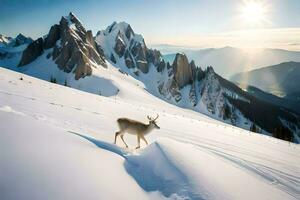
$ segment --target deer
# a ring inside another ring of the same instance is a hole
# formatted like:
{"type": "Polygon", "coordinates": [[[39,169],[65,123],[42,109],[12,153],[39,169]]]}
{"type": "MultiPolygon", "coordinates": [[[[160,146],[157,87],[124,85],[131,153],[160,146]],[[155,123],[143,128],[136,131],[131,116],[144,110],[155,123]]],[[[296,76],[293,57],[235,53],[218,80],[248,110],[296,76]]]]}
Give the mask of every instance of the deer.
{"type": "Polygon", "coordinates": [[[122,140],[126,147],[127,149],[128,147],[128,146],[123,137],[125,133],[128,133],[133,135],[137,135],[137,141],[138,145],[135,149],[141,148],[140,147],[140,139],[142,139],[148,146],[148,143],[146,139],[145,140],[145,135],[152,131],[154,128],[159,129],[161,128],[157,125],[156,120],[158,119],[159,115],[157,115],[157,117],[153,119],[151,117],[147,116],[148,121],[149,120],[148,124],[145,124],[141,122],[126,118],[119,118],[117,121],[118,125],[120,130],[115,133],[115,138],[114,143],[115,145],[117,141],[117,137],[120,136],[122,140]]]}

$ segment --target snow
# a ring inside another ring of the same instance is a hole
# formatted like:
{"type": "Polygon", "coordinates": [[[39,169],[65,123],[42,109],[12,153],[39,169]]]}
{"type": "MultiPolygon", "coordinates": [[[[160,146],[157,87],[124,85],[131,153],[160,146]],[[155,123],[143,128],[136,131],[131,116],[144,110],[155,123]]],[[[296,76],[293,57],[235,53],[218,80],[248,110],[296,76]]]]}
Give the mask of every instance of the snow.
{"type": "MultiPolygon", "coordinates": [[[[145,45],[143,37],[138,34],[131,35],[130,39],[127,38],[125,33],[129,25],[124,22],[116,23],[115,21],[112,25],[108,26],[106,30],[100,31],[97,34],[95,38],[97,44],[101,46],[109,63],[112,54],[115,59],[115,63],[110,64],[118,68],[122,71],[130,75],[141,82],[143,87],[150,93],[155,96],[170,103],[180,107],[190,109],[204,114],[218,120],[231,124],[237,125],[247,130],[249,130],[251,124],[249,119],[246,118],[242,113],[237,110],[232,113],[237,118],[234,120],[229,118],[224,120],[223,115],[223,110],[225,105],[232,107],[230,103],[225,99],[224,94],[234,96],[240,100],[247,101],[246,99],[227,89],[222,87],[213,71],[210,72],[204,81],[196,81],[194,86],[189,85],[177,91],[179,93],[172,95],[170,89],[172,85],[173,72],[165,68],[162,72],[158,72],[153,63],[149,63],[149,71],[145,74],[136,67],[134,68],[127,68],[125,62],[125,56],[119,57],[114,50],[117,38],[124,44],[127,49],[130,49],[134,44],[138,43],[142,45],[145,45]],[[205,92],[202,96],[200,90],[201,92],[204,86],[205,92]],[[191,87],[196,87],[193,91],[191,87]]],[[[133,62],[146,63],[146,61],[136,60],[133,62]]],[[[179,54],[184,55],[184,53],[180,53],[179,54]]]]}
{"type": "Polygon", "coordinates": [[[0,47],[6,46],[11,42],[12,42],[13,39],[9,37],[3,36],[5,35],[0,34],[0,47]]]}
{"type": "Polygon", "coordinates": [[[204,115],[169,104],[149,94],[140,82],[110,67],[103,71],[102,77],[111,76],[111,82],[103,85],[113,83],[120,91],[117,96],[101,96],[54,84],[6,69],[0,68],[0,123],[1,128],[0,139],[0,189],[1,199],[151,199],[288,199],[300,199],[300,146],[267,136],[251,133],[209,118],[204,115]],[[125,135],[125,140],[129,143],[130,149],[124,148],[121,142],[116,145],[112,144],[117,127],[116,119],[123,116],[145,122],[147,115],[154,116],[159,113],[158,124],[161,128],[146,136],[151,145],[135,151],[136,138],[130,135],[125,135]],[[23,80],[18,79],[22,76],[23,80]]]}
{"type": "Polygon", "coordinates": [[[14,47],[7,45],[1,46],[0,44],[0,55],[3,54],[4,56],[4,58],[1,58],[1,55],[0,58],[0,66],[4,66],[10,68],[12,68],[18,65],[21,59],[22,53],[22,51],[24,51],[28,45],[29,44],[24,44],[16,47],[14,47]]]}
{"type": "Polygon", "coordinates": [[[96,43],[101,46],[103,50],[106,57],[106,58],[110,58],[112,53],[116,59],[117,65],[121,65],[125,66],[125,62],[124,64],[122,63],[123,59],[120,59],[118,55],[116,54],[114,50],[116,38],[119,38],[127,48],[131,46],[134,43],[141,43],[142,46],[145,46],[143,37],[139,34],[135,34],[128,39],[125,33],[129,24],[125,22],[114,22],[104,30],[98,32],[95,38],[96,43]],[[119,33],[123,36],[124,37],[119,37],[119,33]]]}

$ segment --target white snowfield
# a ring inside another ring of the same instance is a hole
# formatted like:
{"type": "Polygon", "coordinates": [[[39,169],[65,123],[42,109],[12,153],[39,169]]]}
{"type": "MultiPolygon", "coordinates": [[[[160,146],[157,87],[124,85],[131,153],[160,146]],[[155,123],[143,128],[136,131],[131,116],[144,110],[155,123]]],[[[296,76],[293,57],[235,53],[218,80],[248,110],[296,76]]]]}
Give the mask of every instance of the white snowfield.
{"type": "MultiPolygon", "coordinates": [[[[269,200],[300,199],[300,146],[267,136],[253,133],[216,121],[198,113],[173,106],[149,94],[136,80],[116,71],[112,73],[114,77],[110,83],[119,89],[118,95],[105,97],[54,84],[2,68],[0,68],[0,200],[19,199],[29,200],[98,199],[196,199],[223,200],[230,199],[269,200]],[[136,138],[125,134],[125,140],[130,144],[130,148],[126,149],[119,138],[117,145],[112,144],[117,127],[116,120],[120,117],[127,117],[145,122],[147,115],[153,116],[160,114],[157,123],[162,128],[151,133],[145,137],[152,144],[135,151],[136,138]]],[[[106,88],[105,81],[101,87],[106,88]]]]}

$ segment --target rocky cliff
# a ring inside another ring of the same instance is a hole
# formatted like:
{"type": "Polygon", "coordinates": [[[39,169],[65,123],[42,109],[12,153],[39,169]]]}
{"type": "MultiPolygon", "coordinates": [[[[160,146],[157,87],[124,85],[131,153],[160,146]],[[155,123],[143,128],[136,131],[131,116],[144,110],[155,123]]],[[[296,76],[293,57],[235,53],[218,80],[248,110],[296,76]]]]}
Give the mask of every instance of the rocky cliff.
{"type": "Polygon", "coordinates": [[[47,36],[42,38],[39,38],[31,43],[24,51],[19,65],[20,67],[30,63],[43,54],[45,50],[52,49],[50,53],[48,53],[47,57],[52,59],[56,63],[59,68],[65,72],[74,72],[76,80],[92,74],[92,69],[98,65],[106,67],[104,57],[101,52],[96,45],[91,31],[87,31],[76,17],[74,14],[70,13],[67,17],[62,17],[59,23],[52,26],[47,36]]]}

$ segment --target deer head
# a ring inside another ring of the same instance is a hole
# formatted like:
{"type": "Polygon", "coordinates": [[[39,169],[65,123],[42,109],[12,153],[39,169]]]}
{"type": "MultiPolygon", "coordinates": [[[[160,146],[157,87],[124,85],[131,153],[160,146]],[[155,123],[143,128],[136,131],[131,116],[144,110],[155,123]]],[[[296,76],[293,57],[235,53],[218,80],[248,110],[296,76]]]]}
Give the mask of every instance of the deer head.
{"type": "Polygon", "coordinates": [[[154,126],[155,128],[159,129],[161,128],[157,125],[155,120],[158,119],[159,115],[157,114],[156,118],[152,119],[151,117],[147,116],[148,120],[149,120],[149,124],[154,126]]]}

